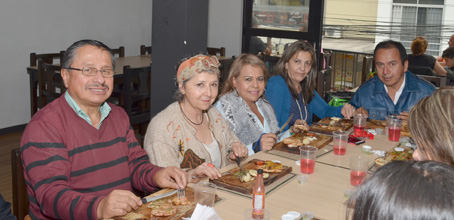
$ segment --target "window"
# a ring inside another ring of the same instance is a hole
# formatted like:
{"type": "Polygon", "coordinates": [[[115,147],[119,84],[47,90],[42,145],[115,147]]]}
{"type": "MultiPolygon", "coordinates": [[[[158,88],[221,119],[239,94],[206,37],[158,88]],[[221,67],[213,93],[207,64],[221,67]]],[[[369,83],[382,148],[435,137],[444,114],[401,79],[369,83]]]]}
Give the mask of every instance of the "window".
{"type": "Polygon", "coordinates": [[[417,2],[414,0],[394,0],[392,15],[392,24],[391,39],[401,42],[407,50],[407,53],[411,53],[410,47],[413,40],[416,36],[424,36],[430,44],[425,54],[437,56],[441,53],[441,40],[442,42],[441,34],[443,6],[426,5],[427,2],[440,3],[444,3],[444,0],[419,0],[419,4],[395,4],[400,3],[417,2]]]}

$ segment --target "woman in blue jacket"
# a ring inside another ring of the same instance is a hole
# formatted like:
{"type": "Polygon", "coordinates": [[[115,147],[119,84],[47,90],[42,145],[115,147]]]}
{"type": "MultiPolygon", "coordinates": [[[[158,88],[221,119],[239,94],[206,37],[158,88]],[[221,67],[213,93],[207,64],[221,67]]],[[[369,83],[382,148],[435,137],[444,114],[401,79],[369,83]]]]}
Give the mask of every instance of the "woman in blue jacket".
{"type": "Polygon", "coordinates": [[[355,112],[355,108],[349,104],[338,107],[329,106],[319,95],[315,90],[317,72],[316,67],[317,63],[314,49],[310,43],[301,41],[296,41],[289,46],[284,52],[281,58],[276,65],[275,71],[278,75],[271,78],[268,82],[265,93],[268,100],[274,108],[279,125],[282,126],[287,120],[292,113],[293,117],[288,126],[292,126],[298,119],[305,121],[311,126],[312,121],[312,114],[316,114],[319,118],[332,117],[334,116],[339,117],[351,118],[355,112]]]}

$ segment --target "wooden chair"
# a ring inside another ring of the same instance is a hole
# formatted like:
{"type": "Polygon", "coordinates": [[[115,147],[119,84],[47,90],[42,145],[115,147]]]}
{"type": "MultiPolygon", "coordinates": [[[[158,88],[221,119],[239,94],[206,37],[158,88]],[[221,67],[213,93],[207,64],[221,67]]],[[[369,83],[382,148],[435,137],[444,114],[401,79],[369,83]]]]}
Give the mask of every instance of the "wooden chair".
{"type": "Polygon", "coordinates": [[[29,204],[28,195],[25,182],[21,157],[21,153],[19,148],[11,149],[11,169],[12,173],[13,203],[13,214],[19,219],[23,219],[28,216],[29,210],[29,204]]]}
{"type": "Polygon", "coordinates": [[[435,76],[433,71],[430,67],[422,66],[415,66],[409,65],[408,68],[412,73],[418,75],[435,76]]]}
{"type": "Polygon", "coordinates": [[[60,65],[62,62],[65,51],[60,51],[60,53],[52,53],[42,54],[30,53],[30,66],[37,66],[37,62],[38,60],[42,60],[45,62],[43,63],[53,64],[58,62],[53,62],[57,60],[60,65]]]}
{"type": "Polygon", "coordinates": [[[54,65],[41,62],[43,61],[38,61],[38,76],[40,88],[39,91],[38,106],[40,110],[46,105],[53,101],[63,94],[66,90],[64,86],[60,71],[62,67],[54,65]]]}
{"type": "Polygon", "coordinates": [[[432,83],[434,86],[439,87],[444,87],[448,85],[447,81],[447,77],[445,76],[439,77],[441,76],[437,76],[419,75],[415,75],[417,76],[432,83]]]}
{"type": "Polygon", "coordinates": [[[146,127],[151,119],[150,104],[150,92],[151,66],[144,67],[132,68],[129,66],[124,66],[123,71],[123,82],[122,91],[123,101],[123,107],[128,115],[130,120],[130,124],[134,127],[138,128],[138,134],[145,135],[146,127]]]}
{"type": "Polygon", "coordinates": [[[220,56],[225,57],[225,47],[215,48],[211,47],[207,47],[207,50],[208,54],[216,56],[220,56]]]}
{"type": "Polygon", "coordinates": [[[268,69],[268,74],[269,78],[277,74],[274,72],[275,66],[279,60],[280,58],[280,57],[264,55],[264,61],[268,69]]]}
{"type": "MultiPolygon", "coordinates": [[[[41,60],[45,63],[52,64],[61,64],[63,60],[63,56],[65,52],[66,51],[60,51],[60,53],[52,53],[42,54],[30,53],[30,66],[27,70],[28,74],[32,76],[32,75],[36,75],[38,65],[38,61],[41,60]]],[[[31,116],[33,116],[38,110],[38,102],[39,97],[38,89],[38,81],[39,81],[37,77],[30,77],[30,108],[31,116]]]]}
{"type": "Polygon", "coordinates": [[[125,55],[125,50],[124,46],[120,46],[119,48],[115,49],[111,49],[111,50],[114,55],[118,55],[120,57],[124,57],[125,55]]]}
{"type": "Polygon", "coordinates": [[[142,45],[140,47],[140,55],[151,54],[152,52],[152,46],[148,46],[142,45]]]}
{"type": "MultiPolygon", "coordinates": [[[[233,58],[221,59],[219,61],[221,65],[219,68],[220,70],[220,80],[219,85],[223,85],[226,80],[227,80],[231,66],[234,61],[237,58],[234,56],[231,57],[233,58]]],[[[221,86],[219,86],[219,89],[221,89],[221,86]]]]}
{"type": "Polygon", "coordinates": [[[331,66],[327,66],[324,70],[319,71],[317,77],[317,92],[325,101],[326,99],[326,93],[331,90],[331,77],[332,70],[331,66]]]}
{"type": "Polygon", "coordinates": [[[361,82],[362,83],[366,81],[367,77],[367,75],[371,72],[375,70],[374,60],[373,56],[369,56],[367,55],[365,56],[364,56],[362,65],[361,82]]]}

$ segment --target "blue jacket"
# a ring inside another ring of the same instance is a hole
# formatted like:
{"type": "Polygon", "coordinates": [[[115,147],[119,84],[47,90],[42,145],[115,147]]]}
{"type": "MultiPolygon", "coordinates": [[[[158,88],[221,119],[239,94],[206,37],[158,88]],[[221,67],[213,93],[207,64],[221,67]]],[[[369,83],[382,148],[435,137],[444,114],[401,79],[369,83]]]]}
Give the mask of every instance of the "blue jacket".
{"type": "MultiPolygon", "coordinates": [[[[276,75],[268,80],[265,94],[267,99],[273,107],[275,111],[277,120],[280,127],[286,122],[290,115],[291,100],[292,98],[291,93],[284,79],[280,75],[276,75]]],[[[310,126],[312,122],[312,114],[316,114],[320,118],[330,117],[334,116],[338,117],[342,117],[341,110],[343,106],[335,107],[331,106],[326,103],[319,95],[315,90],[314,95],[311,102],[307,105],[310,112],[307,119],[307,122],[310,126]]],[[[289,127],[288,125],[284,130],[288,129],[289,127]]]]}
{"type": "Polygon", "coordinates": [[[411,107],[417,103],[422,98],[431,95],[436,88],[430,83],[420,78],[408,71],[406,71],[405,86],[399,99],[395,106],[393,102],[385,90],[383,82],[379,79],[377,75],[373,78],[363,83],[358,89],[350,102],[355,108],[364,107],[369,112],[369,118],[379,120],[385,120],[386,115],[399,114],[404,111],[409,111],[411,107]]]}

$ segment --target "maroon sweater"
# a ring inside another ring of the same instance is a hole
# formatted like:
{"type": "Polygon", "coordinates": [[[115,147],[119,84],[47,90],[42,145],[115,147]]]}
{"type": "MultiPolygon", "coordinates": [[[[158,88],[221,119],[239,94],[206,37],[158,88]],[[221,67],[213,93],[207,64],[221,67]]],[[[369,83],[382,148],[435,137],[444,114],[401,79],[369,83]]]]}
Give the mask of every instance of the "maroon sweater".
{"type": "Polygon", "coordinates": [[[161,168],[150,163],[148,156],[137,141],[129,123],[128,117],[124,110],[118,106],[110,105],[111,111],[98,130],[77,115],[62,95],[62,96],[36,113],[26,128],[21,141],[21,149],[25,176],[30,204],[30,218],[35,219],[97,219],[97,208],[100,201],[115,189],[130,190],[136,189],[140,191],[151,192],[156,191],[158,187],[153,178],[154,174],[161,168]]]}

